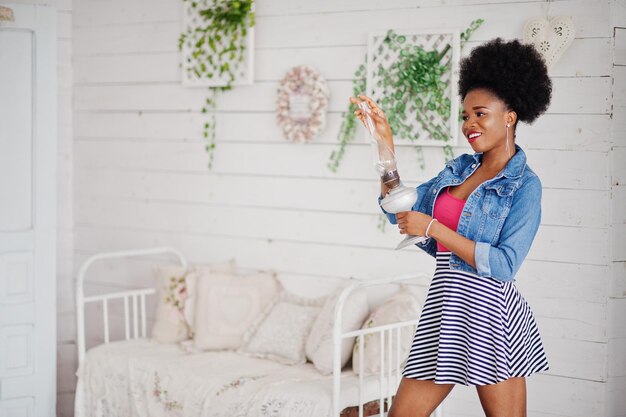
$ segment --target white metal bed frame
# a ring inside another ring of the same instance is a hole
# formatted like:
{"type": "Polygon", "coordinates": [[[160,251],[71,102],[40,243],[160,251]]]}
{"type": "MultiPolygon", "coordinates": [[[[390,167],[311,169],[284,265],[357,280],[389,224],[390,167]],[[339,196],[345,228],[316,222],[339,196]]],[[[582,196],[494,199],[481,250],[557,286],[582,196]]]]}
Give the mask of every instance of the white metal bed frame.
{"type": "MultiPolygon", "coordinates": [[[[370,334],[380,334],[379,408],[381,415],[387,415],[384,411],[385,403],[390,407],[401,378],[400,346],[401,330],[405,327],[416,327],[418,319],[349,332],[342,332],[342,316],[344,305],[350,293],[360,288],[398,283],[419,278],[425,278],[424,274],[410,274],[401,276],[372,280],[356,280],[354,284],[346,287],[340,295],[335,306],[333,334],[334,357],[333,362],[333,417],[340,417],[341,373],[341,345],[343,339],[357,337],[360,345],[364,347],[364,336],[370,334]],[[393,364],[394,333],[396,358],[393,364]]],[[[147,337],[146,322],[146,297],[156,294],[156,288],[130,290],[85,297],[83,285],[87,271],[97,261],[143,256],[167,254],[174,255],[185,269],[188,265],[186,260],[180,252],[170,247],[153,248],[103,253],[96,254],[84,261],[78,273],[76,285],[76,299],[77,345],[79,365],[84,359],[86,350],[85,331],[85,305],[91,303],[102,303],[104,343],[110,343],[108,313],[108,301],[122,299],[124,306],[124,328],[125,340],[147,337]],[[132,304],[132,322],[131,319],[131,302],[132,304]]],[[[364,416],[364,377],[362,371],[359,376],[358,392],[359,399],[358,410],[360,417],[364,416]]],[[[432,413],[433,417],[443,417],[442,404],[432,413]]],[[[363,349],[359,349],[359,359],[360,370],[364,369],[363,349]]]]}

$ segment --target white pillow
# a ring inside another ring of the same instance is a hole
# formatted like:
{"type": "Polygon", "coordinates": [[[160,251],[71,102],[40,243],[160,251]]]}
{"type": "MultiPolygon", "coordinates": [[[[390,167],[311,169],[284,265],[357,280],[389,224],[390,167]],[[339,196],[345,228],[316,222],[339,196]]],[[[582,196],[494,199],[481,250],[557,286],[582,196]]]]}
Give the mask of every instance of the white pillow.
{"type": "Polygon", "coordinates": [[[170,266],[168,267],[155,267],[154,272],[156,276],[156,289],[158,299],[155,317],[155,322],[152,329],[151,337],[160,342],[171,343],[182,341],[191,337],[191,329],[185,319],[185,303],[187,296],[187,290],[185,276],[187,272],[186,268],[179,266],[170,266]]]}
{"type": "MultiPolygon", "coordinates": [[[[419,301],[404,285],[399,291],[380,305],[373,311],[365,322],[362,328],[367,329],[394,323],[419,319],[421,308],[419,301]]],[[[374,333],[363,336],[364,348],[363,352],[364,360],[364,375],[380,373],[380,333],[374,333]]],[[[405,326],[400,331],[400,356],[403,365],[410,350],[414,332],[414,326],[405,326]]],[[[358,338],[353,350],[352,363],[354,374],[360,374],[359,357],[360,348],[358,338]]],[[[395,366],[398,357],[396,345],[397,341],[396,330],[392,334],[392,366],[395,366]]],[[[388,358],[388,332],[385,332],[385,352],[384,359],[386,365],[388,358]]]]}
{"type": "Polygon", "coordinates": [[[243,336],[247,330],[262,314],[279,293],[280,285],[273,272],[260,272],[245,276],[239,276],[231,274],[211,274],[207,276],[198,276],[197,283],[197,298],[195,316],[195,329],[194,344],[196,348],[210,350],[235,349],[241,346],[243,342],[243,336]]]}
{"type": "Polygon", "coordinates": [[[266,358],[283,364],[294,365],[306,363],[304,348],[307,336],[313,323],[321,308],[322,300],[299,299],[283,292],[260,319],[254,324],[244,337],[245,345],[237,351],[247,355],[262,358],[266,358]]]}
{"type": "Polygon", "coordinates": [[[234,271],[236,267],[235,259],[214,263],[203,266],[196,266],[190,269],[180,266],[160,266],[152,268],[156,279],[156,286],[158,299],[154,323],[151,334],[154,339],[160,342],[171,343],[182,341],[193,337],[193,329],[195,290],[198,271],[209,273],[209,271],[234,271]]]}
{"type": "Polygon", "coordinates": [[[187,296],[184,313],[185,318],[191,329],[191,336],[193,339],[195,332],[195,306],[197,298],[197,282],[199,278],[203,276],[206,277],[213,273],[235,274],[237,267],[235,258],[232,258],[228,260],[215,262],[205,265],[195,265],[191,268],[186,277],[187,289],[187,296]]]}
{"type": "MultiPolygon", "coordinates": [[[[306,341],[306,356],[322,374],[330,374],[333,370],[333,332],[335,308],[338,297],[344,289],[344,286],[331,295],[326,301],[320,313],[315,321],[306,341]]],[[[358,289],[350,293],[344,304],[342,319],[342,332],[347,332],[360,329],[369,312],[366,290],[358,289]]],[[[341,357],[341,368],[349,361],[353,348],[354,338],[348,338],[342,340],[341,357]]]]}

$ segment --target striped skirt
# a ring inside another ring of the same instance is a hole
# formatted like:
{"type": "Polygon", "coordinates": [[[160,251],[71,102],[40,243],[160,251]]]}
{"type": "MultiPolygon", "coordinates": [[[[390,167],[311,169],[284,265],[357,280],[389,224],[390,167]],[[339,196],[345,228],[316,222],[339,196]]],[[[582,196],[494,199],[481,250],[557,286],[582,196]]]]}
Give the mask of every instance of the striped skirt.
{"type": "Polygon", "coordinates": [[[491,278],[480,277],[474,274],[450,269],[449,264],[451,252],[438,252],[436,258],[437,265],[419,321],[410,352],[403,373],[404,377],[423,380],[432,380],[439,384],[484,385],[497,383],[512,377],[526,377],[536,372],[545,371],[549,368],[539,332],[530,307],[512,282],[504,282],[491,278]]]}

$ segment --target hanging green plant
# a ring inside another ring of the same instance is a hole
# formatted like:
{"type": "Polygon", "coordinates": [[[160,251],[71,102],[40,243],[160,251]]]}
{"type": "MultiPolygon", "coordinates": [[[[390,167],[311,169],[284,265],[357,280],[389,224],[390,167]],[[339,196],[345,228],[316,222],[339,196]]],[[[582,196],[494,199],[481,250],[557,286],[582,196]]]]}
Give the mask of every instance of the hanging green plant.
{"type": "MultiPolygon", "coordinates": [[[[379,67],[376,76],[376,88],[384,93],[384,97],[379,104],[384,111],[394,135],[414,140],[416,136],[416,126],[434,140],[449,142],[450,136],[445,125],[436,123],[426,113],[438,114],[445,123],[449,119],[451,110],[450,98],[446,96],[447,84],[442,81],[442,76],[451,70],[451,60],[444,62],[442,58],[449,52],[450,44],[441,51],[432,50],[428,51],[417,45],[408,43],[406,37],[389,30],[384,40],[385,47],[397,55],[398,59],[387,68],[379,67]],[[408,119],[408,114],[414,115],[419,125],[408,119]]],[[[331,171],[336,172],[345,154],[347,144],[354,139],[356,132],[355,104],[350,103],[348,111],[342,115],[342,121],[338,136],[339,148],[331,153],[327,166],[331,171]]],[[[353,96],[363,94],[366,88],[366,66],[362,63],[355,72],[353,82],[353,96]]],[[[477,18],[460,36],[461,48],[472,34],[485,20],[477,18]]],[[[424,170],[425,164],[421,145],[415,145],[419,166],[424,170]]],[[[442,147],[446,161],[453,158],[452,148],[448,143],[442,147]]],[[[461,120],[461,109],[457,117],[461,120]]]]}
{"type": "Polygon", "coordinates": [[[205,149],[209,155],[208,168],[212,168],[216,143],[216,104],[218,93],[231,90],[236,80],[245,76],[245,61],[248,32],[255,24],[254,7],[254,0],[182,0],[185,6],[187,23],[178,40],[178,47],[183,53],[183,82],[187,84],[208,86],[209,92],[201,112],[210,115],[209,120],[203,124],[203,137],[206,143],[205,149]]]}
{"type": "MultiPolygon", "coordinates": [[[[347,112],[342,114],[342,121],[340,127],[338,136],[339,144],[339,149],[332,151],[329,161],[327,165],[331,171],[336,172],[342,159],[343,159],[347,143],[353,140],[356,132],[357,120],[354,116],[354,112],[357,108],[356,104],[350,103],[347,112]]],[[[352,82],[353,86],[353,96],[356,97],[364,92],[366,88],[366,76],[365,74],[366,68],[365,64],[361,64],[354,74],[354,78],[352,82]]],[[[367,55],[364,60],[366,62],[367,55]]]]}

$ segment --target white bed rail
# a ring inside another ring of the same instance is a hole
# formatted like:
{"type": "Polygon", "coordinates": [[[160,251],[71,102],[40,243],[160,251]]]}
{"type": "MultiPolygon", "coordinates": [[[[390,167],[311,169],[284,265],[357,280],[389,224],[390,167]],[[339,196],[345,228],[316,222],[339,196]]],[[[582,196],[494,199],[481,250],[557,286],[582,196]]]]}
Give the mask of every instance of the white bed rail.
{"type": "Polygon", "coordinates": [[[84,358],[86,347],[84,314],[85,316],[85,305],[89,303],[102,303],[103,334],[104,343],[108,343],[110,339],[108,310],[109,302],[113,300],[123,300],[124,310],[124,324],[125,340],[147,336],[146,323],[146,297],[155,294],[156,290],[152,288],[131,290],[85,297],[83,286],[86,272],[97,261],[134,257],[168,254],[172,254],[176,256],[181,266],[187,267],[187,262],[180,252],[170,247],[153,248],[95,254],[83,262],[78,273],[76,284],[76,305],[77,343],[78,360],[80,364],[84,358]]]}
{"type": "MultiPolygon", "coordinates": [[[[380,338],[379,405],[379,416],[385,416],[385,403],[390,409],[392,402],[392,398],[395,394],[401,379],[401,363],[404,359],[400,357],[401,345],[401,330],[408,327],[415,331],[419,318],[414,320],[347,332],[342,332],[342,321],[344,305],[349,295],[357,289],[373,286],[395,284],[405,281],[430,278],[423,274],[410,274],[400,276],[373,280],[360,280],[345,289],[340,295],[335,307],[333,337],[334,348],[333,371],[333,417],[340,417],[341,411],[340,397],[341,393],[341,348],[343,339],[357,337],[360,348],[364,346],[364,336],[370,334],[378,334],[380,338]]],[[[358,395],[359,399],[358,410],[359,417],[364,417],[364,403],[363,382],[365,370],[363,354],[365,349],[361,348],[359,352],[359,374],[358,395]]],[[[433,417],[443,417],[441,404],[433,413],[433,417]]]]}

